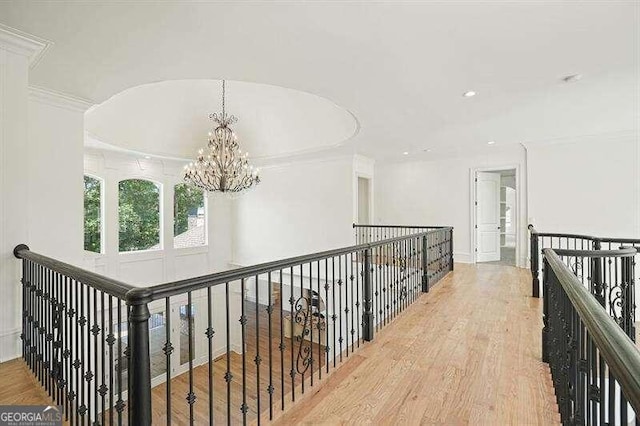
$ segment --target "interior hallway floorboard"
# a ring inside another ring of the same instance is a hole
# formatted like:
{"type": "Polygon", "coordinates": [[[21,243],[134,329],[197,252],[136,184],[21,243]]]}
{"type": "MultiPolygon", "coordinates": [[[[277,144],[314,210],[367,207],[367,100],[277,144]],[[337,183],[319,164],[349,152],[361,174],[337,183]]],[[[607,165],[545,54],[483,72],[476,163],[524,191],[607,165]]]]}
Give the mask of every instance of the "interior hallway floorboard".
{"type": "Polygon", "coordinates": [[[531,298],[531,276],[529,270],[497,265],[476,265],[456,264],[456,269],[426,295],[420,298],[391,324],[376,334],[374,341],[356,353],[345,367],[336,371],[316,393],[293,407],[278,420],[279,424],[401,424],[543,425],[560,424],[548,367],[541,362],[542,299],[531,298]]]}

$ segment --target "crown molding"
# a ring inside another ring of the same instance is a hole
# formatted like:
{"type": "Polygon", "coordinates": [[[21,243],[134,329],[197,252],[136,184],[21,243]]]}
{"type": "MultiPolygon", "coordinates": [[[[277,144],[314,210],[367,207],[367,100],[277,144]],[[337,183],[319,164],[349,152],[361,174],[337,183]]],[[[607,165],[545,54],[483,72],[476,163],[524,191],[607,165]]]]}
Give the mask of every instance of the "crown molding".
{"type": "Polygon", "coordinates": [[[562,144],[569,144],[591,142],[612,142],[636,139],[637,141],[640,136],[640,131],[637,129],[633,130],[628,130],[616,131],[591,134],[544,139],[540,140],[522,142],[522,145],[527,149],[535,147],[562,144]]]}
{"type": "Polygon", "coordinates": [[[94,105],[94,102],[90,101],[90,100],[59,92],[54,91],[40,87],[34,86],[29,86],[29,99],[34,101],[61,108],[77,112],[84,112],[94,105]]]}
{"type": "Polygon", "coordinates": [[[46,52],[53,44],[51,41],[29,34],[8,26],[0,24],[0,47],[12,52],[29,58],[30,69],[33,69],[40,61],[46,52]]]}

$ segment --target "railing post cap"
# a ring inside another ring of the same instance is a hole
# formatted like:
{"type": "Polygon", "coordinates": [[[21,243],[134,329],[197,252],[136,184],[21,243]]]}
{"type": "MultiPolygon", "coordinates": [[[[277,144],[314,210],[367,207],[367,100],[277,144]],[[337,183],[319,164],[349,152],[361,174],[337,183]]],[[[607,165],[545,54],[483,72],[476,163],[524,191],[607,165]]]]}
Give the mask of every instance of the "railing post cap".
{"type": "Polygon", "coordinates": [[[19,253],[24,250],[30,250],[28,246],[25,244],[19,244],[14,248],[13,253],[16,258],[20,259],[21,257],[19,253]]]}
{"type": "Polygon", "coordinates": [[[125,299],[128,305],[141,305],[146,304],[152,301],[152,297],[153,293],[149,288],[135,288],[128,291],[125,296],[125,299]]]}

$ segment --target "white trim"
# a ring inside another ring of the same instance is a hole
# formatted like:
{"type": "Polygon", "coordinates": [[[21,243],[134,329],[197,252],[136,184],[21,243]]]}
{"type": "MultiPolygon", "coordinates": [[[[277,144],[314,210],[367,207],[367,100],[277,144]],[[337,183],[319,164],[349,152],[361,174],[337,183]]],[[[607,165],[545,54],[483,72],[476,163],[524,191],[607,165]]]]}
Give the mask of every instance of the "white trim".
{"type": "Polygon", "coordinates": [[[471,254],[467,252],[456,252],[454,249],[454,263],[474,263],[473,259],[471,258],[471,254]]]}
{"type": "Polygon", "coordinates": [[[509,164],[501,166],[479,167],[472,167],[470,170],[470,220],[471,224],[470,229],[471,252],[469,255],[470,263],[477,264],[476,244],[477,246],[476,223],[477,206],[475,205],[477,188],[476,183],[477,172],[495,172],[515,169],[516,193],[517,200],[516,205],[516,246],[515,261],[517,267],[526,267],[522,259],[522,252],[526,253],[526,248],[521,247],[522,243],[521,227],[526,225],[521,223],[521,215],[523,207],[522,183],[521,168],[519,164],[509,164]]]}
{"type": "Polygon", "coordinates": [[[30,69],[33,69],[40,61],[46,52],[53,44],[53,42],[19,30],[0,23],[0,46],[5,49],[12,52],[29,58],[30,69]]]}
{"type": "Polygon", "coordinates": [[[38,102],[52,106],[61,108],[76,112],[81,112],[83,113],[94,104],[91,100],[86,99],[36,86],[29,86],[29,99],[38,102]]]}

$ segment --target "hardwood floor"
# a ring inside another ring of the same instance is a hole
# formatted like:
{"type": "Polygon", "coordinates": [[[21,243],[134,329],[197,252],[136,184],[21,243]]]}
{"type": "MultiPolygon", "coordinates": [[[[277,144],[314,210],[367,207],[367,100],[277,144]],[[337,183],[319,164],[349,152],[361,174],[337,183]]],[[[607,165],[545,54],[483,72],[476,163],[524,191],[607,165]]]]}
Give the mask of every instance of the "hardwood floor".
{"type": "MultiPolygon", "coordinates": [[[[291,404],[290,353],[285,351],[285,386],[282,390],[278,382],[274,396],[274,415],[280,415],[280,395],[284,393],[288,409],[275,421],[280,424],[463,424],[486,425],[511,424],[558,424],[559,420],[548,369],[540,360],[541,300],[530,298],[530,274],[527,270],[495,265],[459,265],[427,295],[422,296],[393,322],[377,334],[373,342],[364,344],[327,378],[324,372],[321,386],[307,387],[304,398],[300,398],[299,376],[296,383],[296,404],[291,404]]],[[[0,404],[46,404],[50,401],[20,359],[0,364],[0,404]]],[[[248,420],[255,420],[257,416],[256,398],[255,333],[253,329],[246,338],[249,343],[246,356],[248,420]]],[[[194,384],[197,400],[194,406],[196,424],[208,424],[208,365],[194,368],[194,384]]],[[[188,390],[188,375],[184,374],[172,380],[172,424],[186,424],[189,416],[188,405],[185,400],[188,390]]],[[[215,423],[226,424],[226,357],[214,362],[215,423]]],[[[239,406],[242,402],[242,357],[234,353],[230,359],[233,376],[231,421],[235,425],[243,420],[239,406]]],[[[260,385],[262,419],[268,414],[268,345],[266,327],[260,331],[261,374],[260,385]]],[[[152,389],[154,424],[166,424],[165,384],[152,389]]],[[[279,339],[272,342],[274,381],[280,377],[279,339]]]]}
{"type": "Polygon", "coordinates": [[[413,304],[393,323],[375,336],[375,341],[355,354],[357,366],[337,370],[314,396],[298,404],[278,419],[278,424],[404,424],[543,425],[558,424],[559,420],[548,368],[540,360],[541,300],[530,298],[530,274],[527,270],[495,265],[460,265],[435,288],[413,304]]]}
{"type": "Polygon", "coordinates": [[[0,405],[47,405],[51,403],[48,394],[35,378],[21,358],[0,363],[0,405]]]}

